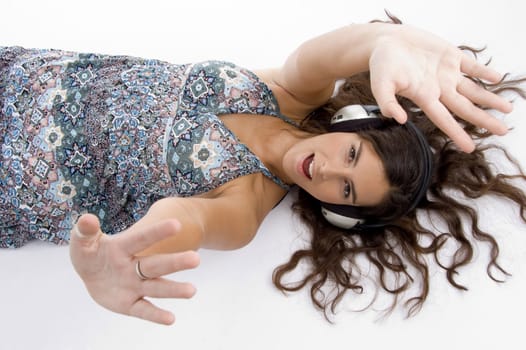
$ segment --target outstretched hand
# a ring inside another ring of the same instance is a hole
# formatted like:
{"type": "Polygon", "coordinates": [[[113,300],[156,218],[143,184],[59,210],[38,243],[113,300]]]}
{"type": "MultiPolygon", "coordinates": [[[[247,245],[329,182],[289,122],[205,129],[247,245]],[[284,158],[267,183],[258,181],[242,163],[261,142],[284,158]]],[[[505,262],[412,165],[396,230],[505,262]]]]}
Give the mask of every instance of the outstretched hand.
{"type": "Polygon", "coordinates": [[[180,253],[153,255],[148,257],[137,257],[136,254],[157,242],[177,233],[181,225],[175,220],[167,220],[146,228],[138,229],[131,228],[121,234],[113,236],[106,235],[101,231],[99,221],[94,215],[86,214],[81,216],[71,233],[70,246],[70,256],[75,269],[84,282],[88,291],[94,300],[105,308],[115,312],[136,317],[158,323],[168,325],[173,323],[175,319],[171,312],[159,308],[146,299],[147,297],[156,298],[191,298],[195,293],[195,288],[189,283],[177,282],[161,277],[168,274],[187,269],[195,268],[199,263],[198,254],[192,251],[180,253]],[[140,260],[140,271],[148,279],[141,279],[136,269],[140,260]]]}
{"type": "Polygon", "coordinates": [[[445,41],[431,34],[408,27],[396,26],[400,29],[382,39],[372,52],[369,61],[372,91],[383,114],[403,123],[407,120],[407,114],[397,102],[395,95],[406,97],[418,105],[435,124],[454,141],[462,151],[471,152],[474,148],[474,142],[453,118],[450,111],[470,123],[486,129],[494,134],[501,135],[507,132],[506,125],[475,104],[506,113],[512,112],[512,105],[503,98],[484,89],[473,82],[468,77],[476,78],[491,83],[498,83],[503,76],[445,41]]]}

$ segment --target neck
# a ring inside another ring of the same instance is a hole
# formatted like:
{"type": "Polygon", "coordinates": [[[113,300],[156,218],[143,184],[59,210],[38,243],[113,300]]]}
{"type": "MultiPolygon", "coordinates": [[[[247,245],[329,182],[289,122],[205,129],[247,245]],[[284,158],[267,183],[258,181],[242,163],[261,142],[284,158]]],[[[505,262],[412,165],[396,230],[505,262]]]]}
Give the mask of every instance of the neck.
{"type": "Polygon", "coordinates": [[[276,126],[275,128],[271,127],[257,133],[261,134],[257,143],[256,148],[252,150],[271,172],[287,184],[292,184],[292,181],[288,178],[283,170],[283,158],[288,149],[300,140],[310,135],[308,133],[301,131],[295,127],[283,121],[282,124],[276,126]]]}

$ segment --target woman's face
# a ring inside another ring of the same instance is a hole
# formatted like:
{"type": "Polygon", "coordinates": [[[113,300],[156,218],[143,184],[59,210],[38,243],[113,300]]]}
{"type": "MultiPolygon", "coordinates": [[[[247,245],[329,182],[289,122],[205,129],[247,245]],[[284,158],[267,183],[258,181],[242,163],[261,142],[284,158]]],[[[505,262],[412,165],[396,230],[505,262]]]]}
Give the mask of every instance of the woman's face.
{"type": "Polygon", "coordinates": [[[317,199],[326,203],[360,206],[373,206],[380,203],[389,190],[389,185],[382,162],[370,143],[354,133],[341,133],[328,133],[301,140],[290,148],[283,157],[283,169],[289,181],[301,187],[317,199]]]}

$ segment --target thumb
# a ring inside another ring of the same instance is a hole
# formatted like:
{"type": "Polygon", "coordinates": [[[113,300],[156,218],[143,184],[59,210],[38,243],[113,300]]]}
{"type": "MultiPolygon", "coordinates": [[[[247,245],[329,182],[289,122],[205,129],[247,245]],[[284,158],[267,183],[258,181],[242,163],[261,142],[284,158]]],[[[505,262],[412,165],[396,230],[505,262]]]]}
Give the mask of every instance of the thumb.
{"type": "Polygon", "coordinates": [[[402,124],[407,121],[407,114],[397,101],[395,94],[396,90],[395,86],[391,83],[383,81],[371,85],[372,91],[383,116],[392,118],[402,124]]]}
{"type": "Polygon", "coordinates": [[[404,124],[407,120],[407,114],[404,109],[403,109],[395,99],[392,100],[387,102],[388,103],[379,104],[380,109],[382,113],[384,116],[392,118],[399,122],[400,124],[404,124]]]}
{"type": "Polygon", "coordinates": [[[94,243],[99,239],[102,234],[100,227],[100,223],[98,218],[92,214],[82,214],[76,224],[71,231],[70,240],[72,244],[90,245],[94,243]]]}

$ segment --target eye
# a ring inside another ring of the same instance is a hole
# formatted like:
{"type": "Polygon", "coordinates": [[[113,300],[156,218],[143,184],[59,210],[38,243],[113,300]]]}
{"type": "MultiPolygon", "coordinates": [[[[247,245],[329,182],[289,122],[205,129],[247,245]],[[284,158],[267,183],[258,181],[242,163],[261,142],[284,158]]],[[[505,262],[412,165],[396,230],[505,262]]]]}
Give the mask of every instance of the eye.
{"type": "Polygon", "coordinates": [[[351,188],[349,182],[347,181],[344,182],[344,187],[343,192],[344,198],[348,198],[350,195],[351,188]]]}
{"type": "Polygon", "coordinates": [[[354,146],[351,146],[350,151],[349,149],[349,154],[348,158],[350,162],[354,161],[354,160],[356,156],[356,150],[354,146]]]}

